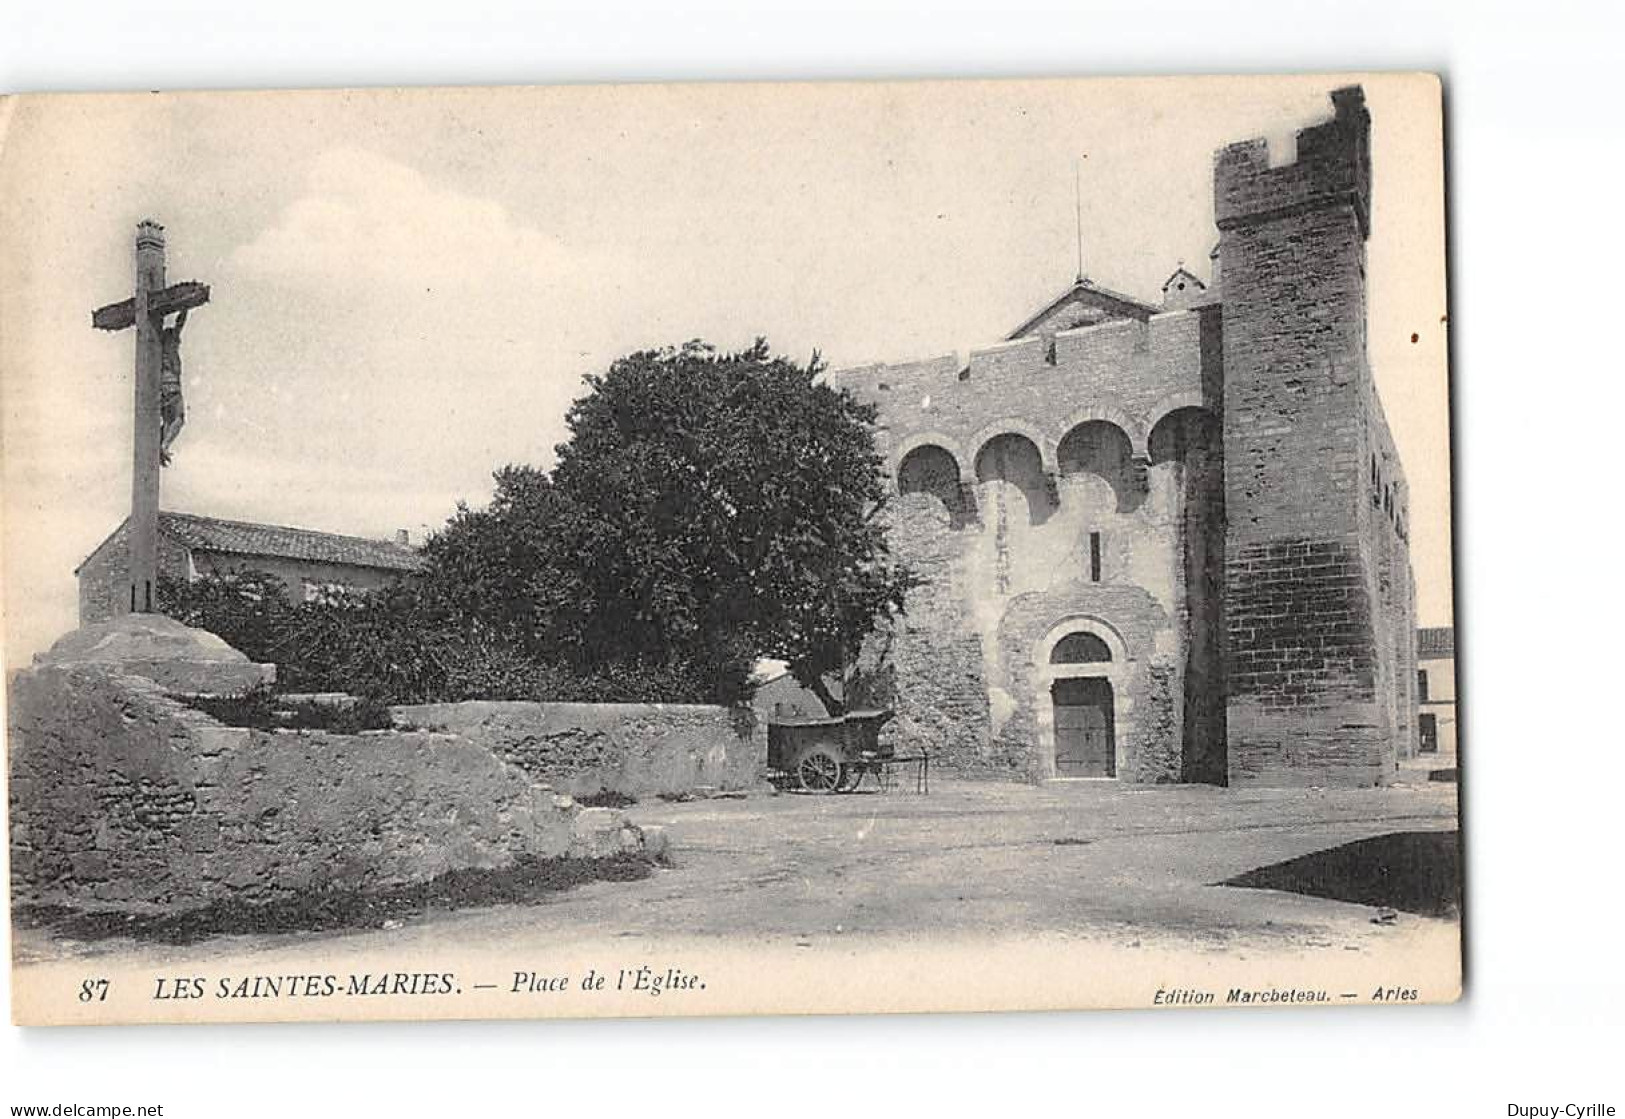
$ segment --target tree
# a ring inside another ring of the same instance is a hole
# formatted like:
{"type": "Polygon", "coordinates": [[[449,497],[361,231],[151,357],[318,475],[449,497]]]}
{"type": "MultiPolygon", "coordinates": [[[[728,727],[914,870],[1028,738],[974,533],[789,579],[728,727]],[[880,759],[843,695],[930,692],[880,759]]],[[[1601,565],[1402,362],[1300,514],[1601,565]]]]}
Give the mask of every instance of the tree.
{"type": "Polygon", "coordinates": [[[496,475],[496,496],[483,512],[464,509],[429,543],[429,585],[453,612],[474,614],[540,659],[559,659],[579,674],[646,673],[718,703],[744,697],[751,667],[758,656],[779,658],[834,711],[841,710],[824,677],[845,671],[875,624],[901,610],[914,576],[890,560],[879,512],[886,498],[872,434],[875,409],[822,382],[817,355],[805,367],[771,354],[764,340],[743,351],[723,354],[702,343],[631,354],[587,381],[590,390],[566,414],[569,433],[551,475],[511,465],[496,475]]]}
{"type": "Polygon", "coordinates": [[[278,663],[280,685],[295,690],[341,690],[394,703],[480,698],[738,703],[747,697],[757,658],[778,658],[835,713],[842,709],[825,678],[848,673],[866,636],[901,609],[915,577],[889,559],[881,513],[885,494],[872,435],[875,409],[821,382],[817,355],[805,367],[776,356],[760,341],[742,353],[722,354],[700,343],[632,354],[594,377],[566,417],[570,435],[551,474],[517,464],[497,472],[494,500],[482,511],[462,506],[425,548],[426,570],[416,579],[367,594],[338,594],[291,604],[279,579],[253,571],[161,586],[166,610],[180,620],[215,631],[253,658],[278,663]]]}

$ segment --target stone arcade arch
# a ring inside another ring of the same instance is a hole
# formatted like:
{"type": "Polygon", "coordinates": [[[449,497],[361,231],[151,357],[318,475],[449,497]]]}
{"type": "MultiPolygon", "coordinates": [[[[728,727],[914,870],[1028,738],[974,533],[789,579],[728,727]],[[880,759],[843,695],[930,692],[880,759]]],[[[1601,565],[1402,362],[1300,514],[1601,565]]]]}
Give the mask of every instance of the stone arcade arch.
{"type": "Polygon", "coordinates": [[[1148,432],[1138,413],[1133,412],[1112,396],[1103,394],[1069,415],[1063,425],[1056,430],[1067,433],[1089,421],[1106,421],[1117,427],[1129,437],[1133,454],[1143,454],[1148,432]]]}
{"type": "Polygon", "coordinates": [[[1173,503],[1170,511],[1179,539],[1176,579],[1181,608],[1178,612],[1182,664],[1181,781],[1222,783],[1227,779],[1226,668],[1223,658],[1225,493],[1224,486],[1223,436],[1218,419],[1199,403],[1181,403],[1159,416],[1147,440],[1151,470],[1165,472],[1173,503]]]}
{"type": "Polygon", "coordinates": [[[949,515],[951,528],[960,528],[967,521],[967,510],[961,488],[962,480],[958,460],[947,449],[932,443],[920,443],[904,454],[897,468],[897,487],[900,495],[925,494],[937,498],[949,515]]]}
{"type": "Polygon", "coordinates": [[[1160,398],[1146,414],[1148,422],[1144,430],[1146,434],[1148,452],[1150,433],[1170,414],[1187,409],[1194,409],[1206,413],[1217,422],[1218,417],[1209,406],[1201,391],[1196,389],[1189,389],[1168,394],[1160,398]]]}
{"type": "Polygon", "coordinates": [[[977,483],[998,482],[1008,483],[1018,489],[1026,500],[1029,522],[1036,525],[1044,523],[1053,512],[1054,502],[1039,445],[1027,435],[1013,431],[1004,431],[993,435],[980,445],[975,461],[975,474],[977,483]]]}
{"type": "Polygon", "coordinates": [[[1127,647],[1119,631],[1101,619],[1085,615],[1074,615],[1055,624],[1034,647],[1036,706],[1041,765],[1046,775],[1059,778],[1115,778],[1119,774],[1124,736],[1123,716],[1129,709],[1123,687],[1128,665],[1127,647]]]}
{"type": "Polygon", "coordinates": [[[891,462],[895,476],[903,461],[916,449],[929,445],[946,451],[953,459],[961,479],[968,479],[972,473],[972,464],[961,443],[945,433],[932,430],[918,431],[894,444],[891,454],[891,462]]]}
{"type": "MultiPolygon", "coordinates": [[[[1055,445],[1050,432],[1015,416],[1006,416],[985,425],[974,434],[967,443],[977,458],[990,442],[1002,435],[1018,435],[1024,437],[1036,448],[1042,469],[1048,471],[1053,469],[1055,445]]],[[[971,472],[975,473],[975,465],[973,461],[971,472]]]]}
{"type": "Polygon", "coordinates": [[[1217,418],[1206,408],[1199,403],[1182,403],[1162,413],[1152,426],[1147,442],[1149,462],[1156,464],[1185,459],[1196,442],[1208,447],[1222,437],[1217,418]]]}
{"type": "Polygon", "coordinates": [[[1144,490],[1133,460],[1133,443],[1127,431],[1116,423],[1102,419],[1088,419],[1071,428],[1058,444],[1057,467],[1061,475],[1092,474],[1102,478],[1110,485],[1116,497],[1116,512],[1132,512],[1144,500],[1144,490]]]}

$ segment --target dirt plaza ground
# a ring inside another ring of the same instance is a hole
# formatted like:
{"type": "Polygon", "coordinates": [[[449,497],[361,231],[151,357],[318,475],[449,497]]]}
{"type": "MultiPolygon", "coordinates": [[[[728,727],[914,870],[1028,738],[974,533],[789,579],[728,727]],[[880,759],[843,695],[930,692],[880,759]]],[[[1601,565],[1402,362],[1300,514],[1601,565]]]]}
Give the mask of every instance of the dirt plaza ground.
{"type": "MultiPolygon", "coordinates": [[[[1110,782],[1062,782],[1040,786],[934,781],[928,797],[905,791],[826,797],[792,795],[637,807],[633,818],[668,829],[677,867],[631,887],[625,908],[610,902],[622,931],[640,935],[662,929],[720,935],[790,936],[805,944],[836,937],[920,932],[991,934],[1060,933],[1119,940],[1167,940],[1218,946],[1238,942],[1357,943],[1370,934],[1379,908],[1286,892],[1219,885],[1246,872],[1373,837],[1404,833],[1453,833],[1457,817],[1454,785],[1430,784],[1363,790],[1232,790],[1201,786],[1136,787],[1110,782]]],[[[1402,913],[1397,921],[1430,921],[1436,917],[1402,913]]]]}
{"type": "MultiPolygon", "coordinates": [[[[658,942],[669,937],[730,938],[787,948],[831,946],[871,937],[1057,935],[1135,947],[1226,950],[1363,947],[1402,928],[1450,922],[1449,905],[1394,913],[1376,896],[1369,905],[1340,900],[1335,881],[1328,896],[1221,885],[1238,876],[1328,850],[1363,851],[1374,837],[1431,838],[1452,847],[1457,818],[1455,785],[1423,782],[1366,790],[1234,790],[1202,786],[1131,786],[1110,782],[1067,782],[1036,786],[933,779],[930,795],[918,795],[909,781],[885,794],[871,788],[836,796],[754,793],[743,798],[639,803],[628,810],[636,823],[666,829],[671,864],[638,881],[593,882],[547,896],[535,904],[425,912],[365,931],[217,937],[184,950],[186,957],[297,947],[304,951],[340,937],[347,952],[414,941],[454,941],[499,951],[570,941],[658,942]]],[[[122,940],[49,942],[39,930],[17,929],[18,962],[112,953],[124,958],[176,958],[176,949],[122,940]]],[[[1408,869],[1376,866],[1380,888],[1408,869]]]]}

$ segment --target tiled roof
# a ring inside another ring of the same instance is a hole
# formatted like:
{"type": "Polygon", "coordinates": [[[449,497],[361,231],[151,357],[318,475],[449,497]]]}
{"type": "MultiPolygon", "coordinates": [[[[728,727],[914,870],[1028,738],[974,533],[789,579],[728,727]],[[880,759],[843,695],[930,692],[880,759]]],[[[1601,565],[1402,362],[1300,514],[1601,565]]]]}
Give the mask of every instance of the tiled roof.
{"type": "Polygon", "coordinates": [[[1075,299],[1097,306],[1104,305],[1119,315],[1144,321],[1161,309],[1133,297],[1104,287],[1085,277],[1080,277],[1057,297],[1005,337],[1008,342],[1022,337],[1037,324],[1063,305],[1075,299]]]}
{"type": "Polygon", "coordinates": [[[1437,659],[1454,658],[1454,634],[1453,627],[1420,628],[1417,632],[1417,651],[1418,659],[1437,659]]]}
{"type": "Polygon", "coordinates": [[[1207,284],[1181,265],[1175,270],[1163,284],[1163,290],[1165,291],[1182,277],[1195,283],[1199,289],[1205,289],[1207,284]]]}
{"type": "Polygon", "coordinates": [[[424,560],[415,550],[392,542],[284,526],[227,520],[182,513],[160,512],[160,532],[192,549],[234,555],[274,557],[402,571],[421,570],[424,560]]]}
{"type": "MultiPolygon", "coordinates": [[[[284,526],[236,521],[177,512],[159,512],[159,534],[192,550],[221,554],[290,559],[404,572],[421,571],[425,561],[416,550],[393,542],[284,526]]],[[[127,520],[96,549],[92,556],[127,530],[127,520]]]]}

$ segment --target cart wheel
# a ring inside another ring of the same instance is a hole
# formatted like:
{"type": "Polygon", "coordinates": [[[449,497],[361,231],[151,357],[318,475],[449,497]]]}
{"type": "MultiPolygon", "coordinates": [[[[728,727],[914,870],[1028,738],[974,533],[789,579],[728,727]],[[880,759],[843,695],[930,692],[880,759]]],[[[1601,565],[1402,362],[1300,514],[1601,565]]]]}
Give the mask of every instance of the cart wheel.
{"type": "Polygon", "coordinates": [[[806,792],[824,794],[833,793],[842,785],[846,775],[840,758],[831,749],[816,747],[804,753],[796,762],[796,772],[802,789],[806,792]]]}

